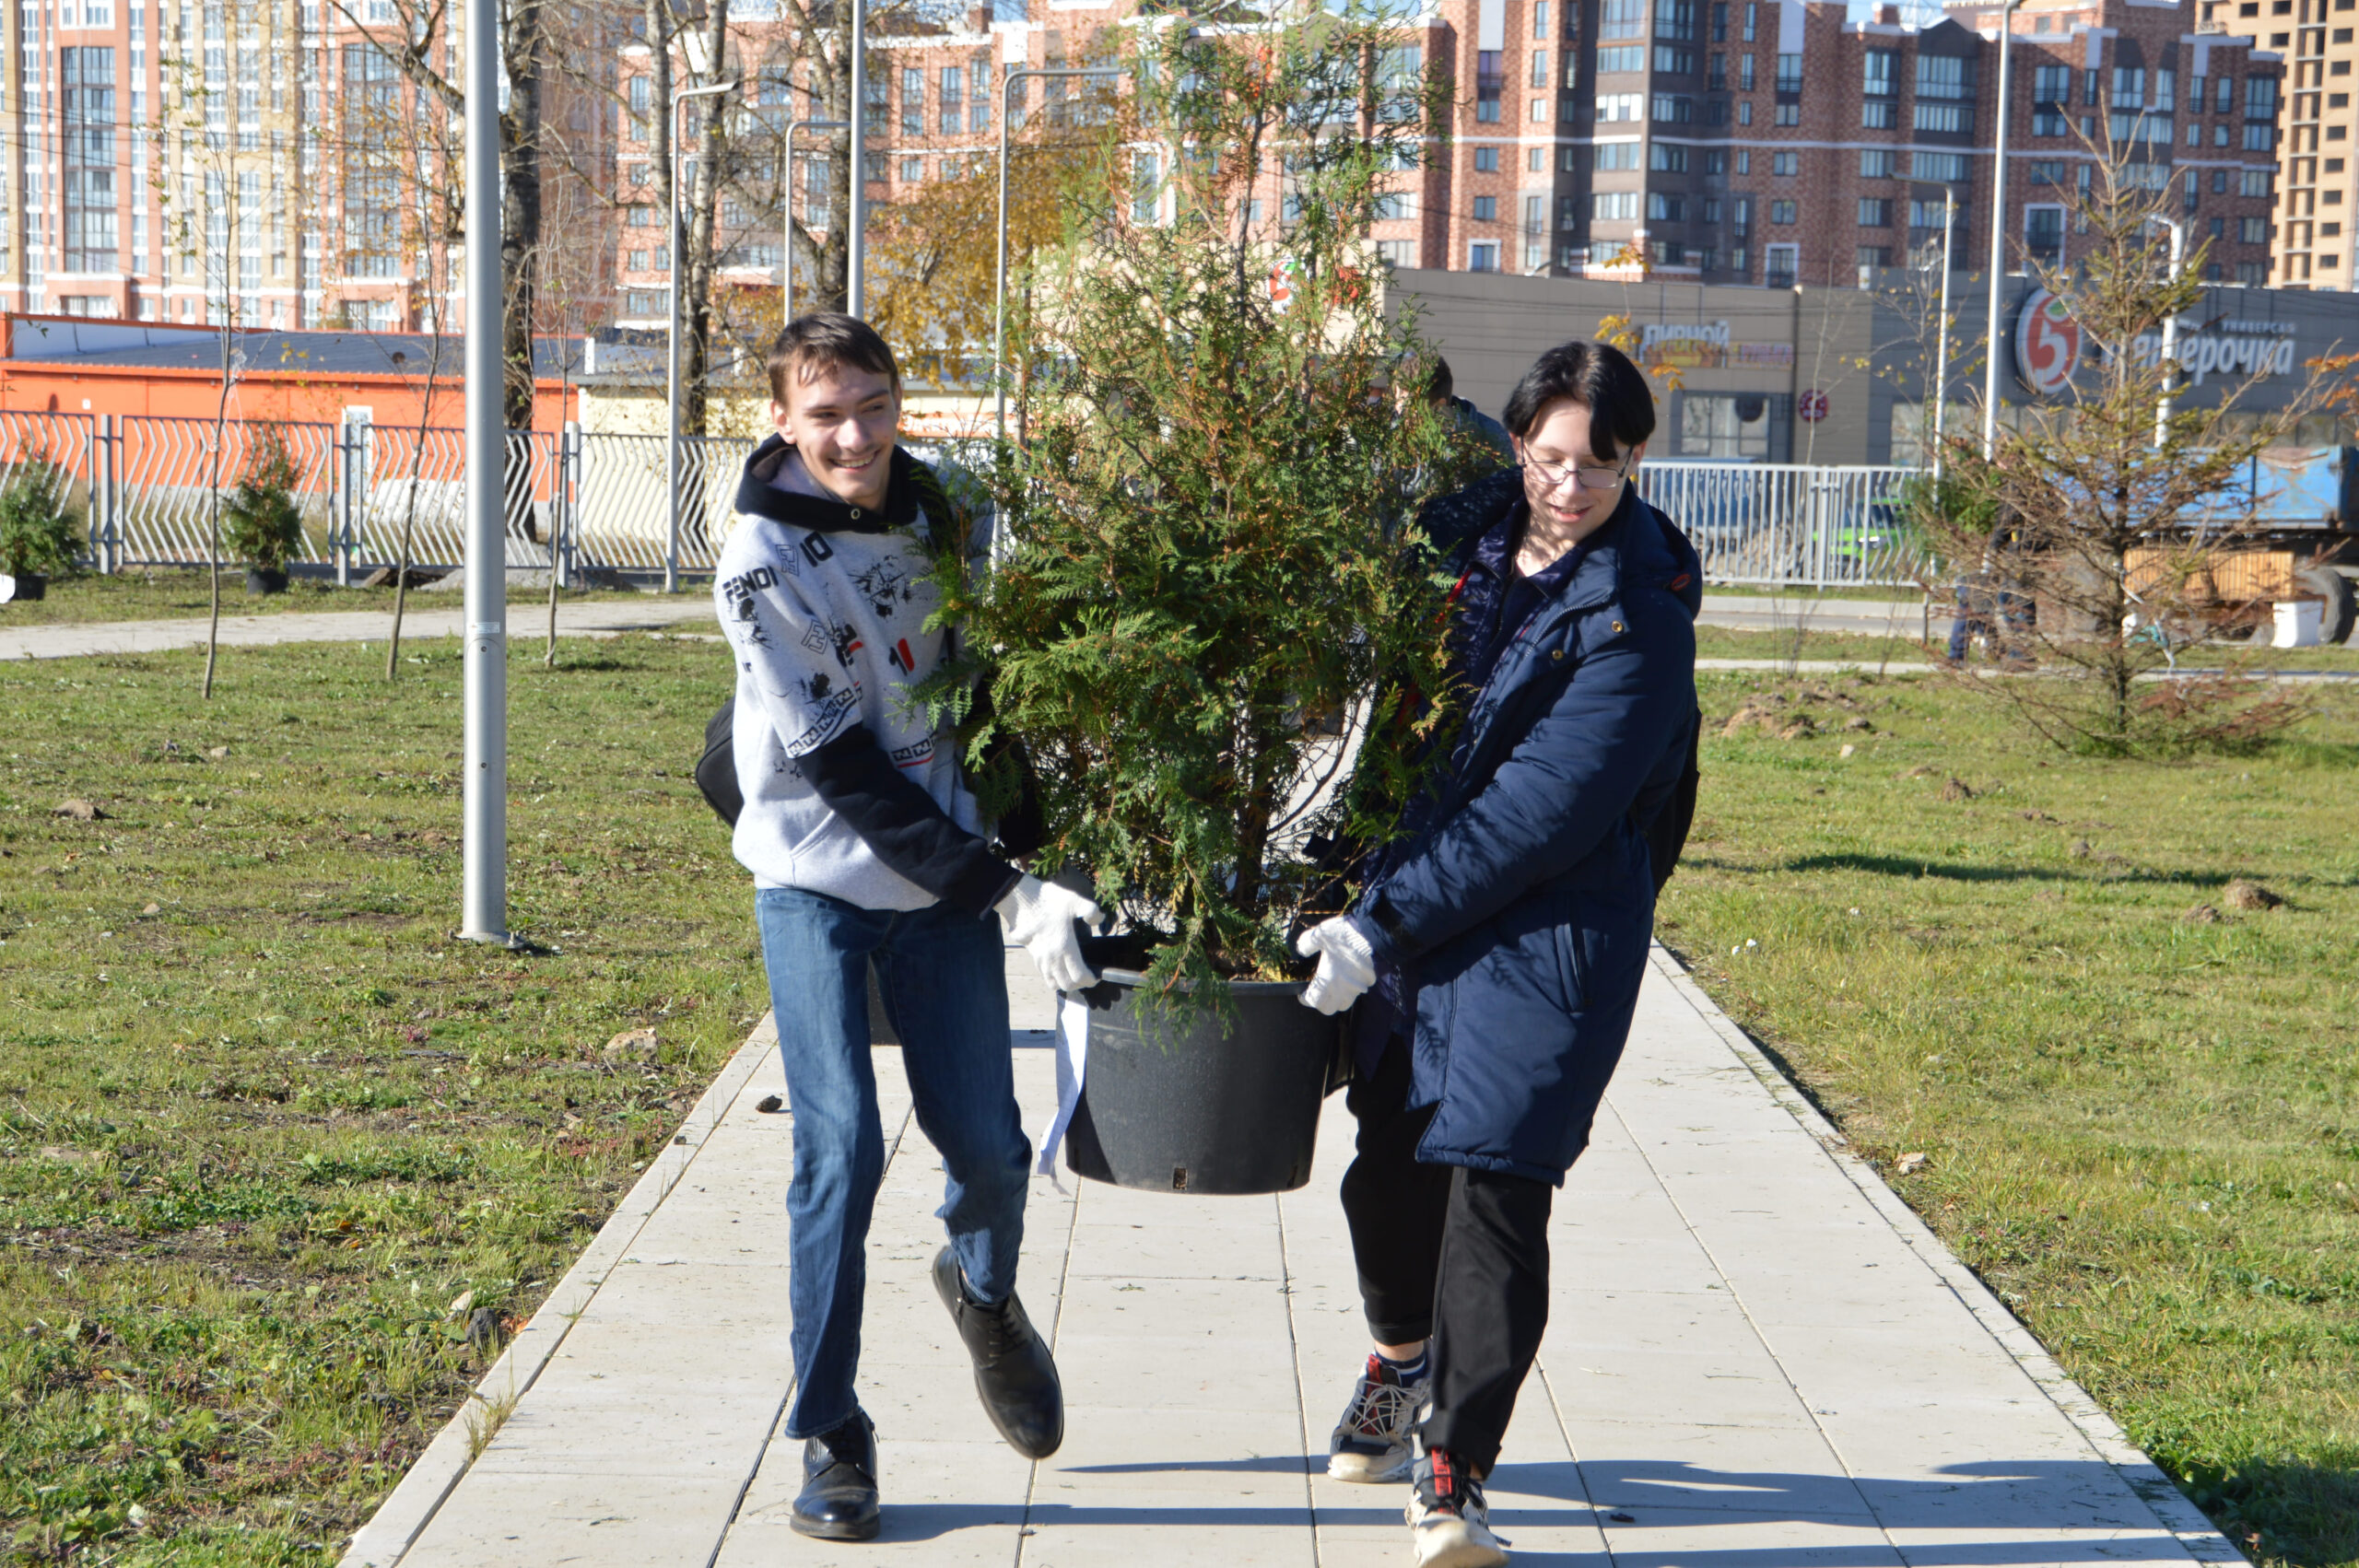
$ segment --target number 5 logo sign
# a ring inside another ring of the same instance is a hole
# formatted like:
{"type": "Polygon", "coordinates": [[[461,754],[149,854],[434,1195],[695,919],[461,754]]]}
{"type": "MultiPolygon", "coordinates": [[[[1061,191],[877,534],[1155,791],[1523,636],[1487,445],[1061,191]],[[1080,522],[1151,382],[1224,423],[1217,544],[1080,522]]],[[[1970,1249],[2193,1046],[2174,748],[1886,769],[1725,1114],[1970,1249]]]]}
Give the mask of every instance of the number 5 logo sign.
{"type": "Polygon", "coordinates": [[[2083,343],[2081,328],[2068,312],[2064,302],[2046,289],[2036,289],[2026,298],[2018,315],[2014,345],[2017,372],[2024,384],[2036,394],[2051,397],[2069,385],[2078,367],[2083,343]]]}

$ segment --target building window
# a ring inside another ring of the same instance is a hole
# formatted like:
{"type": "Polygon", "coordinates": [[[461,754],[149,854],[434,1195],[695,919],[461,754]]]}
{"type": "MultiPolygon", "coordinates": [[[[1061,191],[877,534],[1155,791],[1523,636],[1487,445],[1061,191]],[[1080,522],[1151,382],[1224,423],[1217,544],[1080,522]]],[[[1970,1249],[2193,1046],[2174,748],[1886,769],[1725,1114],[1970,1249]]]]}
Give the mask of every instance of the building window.
{"type": "Polygon", "coordinates": [[[1677,173],[1685,173],[1688,169],[1688,148],[1675,144],[1656,142],[1649,148],[1649,168],[1656,171],[1677,173]]]}
{"type": "Polygon", "coordinates": [[[63,69],[65,237],[62,270],[71,273],[112,272],[119,269],[114,142],[115,107],[113,50],[103,46],[62,49],[63,69]]]}
{"type": "Polygon", "coordinates": [[[1773,151],[1771,157],[1771,173],[1775,176],[1796,176],[1799,172],[1799,153],[1792,151],[1773,151]]]}
{"type": "Polygon", "coordinates": [[[1495,172],[1498,167],[1498,149],[1495,145],[1475,147],[1474,154],[1474,167],[1477,171],[1495,172]]]}
{"type": "Polygon", "coordinates": [[[1413,267],[1416,263],[1414,241],[1407,240],[1380,240],[1376,242],[1376,250],[1379,260],[1395,268],[1413,267]]]}
{"type": "Polygon", "coordinates": [[[1869,99],[1862,101],[1861,123],[1863,128],[1889,130],[1896,125],[1896,99],[1869,99]]]}
{"type": "Polygon", "coordinates": [[[955,135],[960,132],[963,121],[964,70],[959,65],[941,66],[939,73],[939,129],[942,135],[955,135]]]}
{"type": "Polygon", "coordinates": [[[921,68],[905,67],[901,73],[902,108],[900,128],[903,135],[917,136],[925,133],[924,105],[925,94],[924,75],[921,68]]]}
{"type": "Polygon", "coordinates": [[[1635,141],[1618,141],[1598,143],[1595,151],[1595,168],[1599,170],[1634,170],[1637,168],[1640,144],[1635,141]]]}
{"type": "Polygon", "coordinates": [[[1915,180],[1954,183],[1966,180],[1966,158],[1964,154],[1915,151],[1910,154],[1910,177],[1915,180]]]}
{"type": "Polygon", "coordinates": [[[1765,281],[1770,287],[1793,287],[1798,268],[1799,247],[1793,244],[1773,244],[1766,247],[1765,281]]]}
{"type": "Polygon", "coordinates": [[[2243,146],[2245,150],[2266,152],[2271,150],[2273,145],[2273,126],[2266,123],[2248,123],[2244,129],[2243,146]]]}
{"type": "Polygon", "coordinates": [[[1871,48],[1863,53],[1864,69],[1863,91],[1871,97],[1889,97],[1897,92],[1896,71],[1897,51],[1871,48]]]}
{"type": "Polygon", "coordinates": [[[1754,90],[1755,84],[1755,57],[1748,53],[1739,57],[1739,90],[1748,92],[1754,90]]]}
{"type": "Polygon", "coordinates": [[[1596,118],[1600,123],[1637,122],[1644,120],[1645,96],[1637,93],[1602,95],[1596,99],[1596,118]]]}
{"type": "Polygon", "coordinates": [[[1536,41],[1546,41],[1550,36],[1548,29],[1549,0],[1534,0],[1532,10],[1532,37],[1536,41]]]}
{"type": "Polygon", "coordinates": [[[989,53],[979,53],[972,57],[971,80],[972,95],[969,105],[968,128],[970,132],[985,132],[992,125],[993,65],[989,53]]]}
{"type": "Polygon", "coordinates": [[[1504,87],[1502,53],[1497,51],[1480,51],[1477,55],[1476,88],[1477,120],[1483,123],[1498,123],[1501,119],[1501,103],[1504,87]]]}
{"type": "Polygon", "coordinates": [[[2236,274],[2237,282],[2241,287],[2256,288],[2267,287],[2268,263],[2264,262],[2241,262],[2236,263],[2236,274]]]}
{"type": "Polygon", "coordinates": [[[1864,179],[1890,179],[1895,174],[1895,154],[1888,148],[1861,149],[1860,156],[1859,175],[1864,179]]]}
{"type": "Polygon", "coordinates": [[[2245,170],[2238,172],[2238,194],[2249,198],[2266,198],[2271,194],[2270,184],[2270,171],[2262,170],[2245,170]]]}
{"type": "Polygon", "coordinates": [[[1737,123],[1741,126],[1751,126],[1753,120],[1753,103],[1749,100],[1740,100],[1737,105],[1737,123]]]}
{"type": "Polygon", "coordinates": [[[1727,461],[1775,461],[1783,454],[1772,452],[1772,427],[1783,424],[1785,397],[1777,394],[1680,392],[1678,397],[1676,453],[1680,458],[1727,461]]]}
{"type": "Polygon", "coordinates": [[[1798,219],[1798,203],[1790,199],[1775,199],[1770,202],[1768,222],[1774,226],[1792,226],[1798,219]]]}
{"type": "Polygon", "coordinates": [[[1596,70],[1599,75],[1640,73],[1645,69],[1645,46],[1629,46],[1614,48],[1599,48],[1596,56],[1596,70]]]}
{"type": "Polygon", "coordinates": [[[1693,51],[1658,44],[1653,51],[1653,68],[1659,74],[1692,76],[1695,70],[1695,58],[1693,51]]]}
{"type": "Polygon", "coordinates": [[[2031,205],[2025,210],[2025,251],[2028,261],[2053,265],[2061,262],[2063,254],[2064,208],[2054,205],[2031,205]]]}
{"type": "Polygon", "coordinates": [[[1645,14],[1644,0],[1602,0],[1600,9],[1601,18],[1600,37],[1606,39],[1623,39],[1643,37],[1645,29],[1645,14]]]}
{"type": "Polygon", "coordinates": [[[1496,242],[1481,241],[1470,244],[1468,271],[1478,273],[1491,273],[1499,271],[1499,246],[1496,242]]]}
{"type": "Polygon", "coordinates": [[[1877,228],[1890,227],[1891,218],[1891,202],[1889,198],[1874,197],[1862,197],[1858,202],[1858,223],[1860,227],[1877,228]]]}
{"type": "Polygon", "coordinates": [[[1491,223],[1496,220],[1496,198],[1489,194],[1473,198],[1473,220],[1478,223],[1491,223]]]}
{"type": "Polygon", "coordinates": [[[2245,114],[2246,120],[2273,122],[2276,116],[2278,97],[2276,78],[2265,76],[2251,76],[2247,78],[2245,114]]]}
{"type": "Polygon", "coordinates": [[[1801,92],[1802,84],[1802,55],[1799,53],[1781,53],[1776,56],[1776,89],[1781,94],[1801,92]]]}
{"type": "Polygon", "coordinates": [[[1775,104],[1774,123],[1779,126],[1798,126],[1800,123],[1800,106],[1798,102],[1781,102],[1775,104]]]}
{"type": "Polygon", "coordinates": [[[2267,218],[2248,216],[2238,219],[2238,239],[2241,243],[2251,245],[2266,244],[2270,237],[2270,226],[2267,218]]]}
{"type": "Polygon", "coordinates": [[[1684,124],[1692,122],[1692,99],[1684,96],[1658,94],[1652,99],[1652,116],[1655,123],[1684,124]]]}
{"type": "Polygon", "coordinates": [[[1684,197],[1660,192],[1648,193],[1647,204],[1648,217],[1650,222],[1684,222],[1684,197]]]}
{"type": "Polygon", "coordinates": [[[1590,197],[1592,220],[1607,221],[1636,221],[1639,214],[1640,193],[1634,191],[1593,193],[1590,197]]]}
{"type": "Polygon", "coordinates": [[[921,157],[905,157],[900,159],[900,181],[906,184],[914,184],[922,182],[924,176],[924,159],[921,157]]]}

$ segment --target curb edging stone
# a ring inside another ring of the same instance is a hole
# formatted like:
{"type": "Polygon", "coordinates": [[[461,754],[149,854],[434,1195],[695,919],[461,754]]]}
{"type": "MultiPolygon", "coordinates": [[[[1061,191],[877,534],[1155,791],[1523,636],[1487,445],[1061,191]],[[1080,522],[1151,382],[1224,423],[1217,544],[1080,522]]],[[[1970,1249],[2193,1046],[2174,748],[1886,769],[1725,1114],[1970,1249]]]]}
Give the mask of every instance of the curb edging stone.
{"type": "Polygon", "coordinates": [[[1799,1121],[1838,1168],[1903,1240],[2003,1347],[2105,1462],[2112,1468],[2197,1562],[2207,1564],[2243,1565],[2248,1561],[2060,1364],[2028,1328],[1896,1193],[1743,1028],[1709,999],[1682,960],[1658,942],[1654,956],[1656,967],[1781,1106],[1799,1121]]]}
{"type": "Polygon", "coordinates": [[[777,1042],[774,1018],[767,1012],[581,1255],[463,1404],[351,1540],[337,1568],[396,1568],[470,1468],[468,1418],[477,1400],[510,1399],[529,1390],[616,1265],[622,1261],[649,1219],[670,1193],[777,1042]]]}

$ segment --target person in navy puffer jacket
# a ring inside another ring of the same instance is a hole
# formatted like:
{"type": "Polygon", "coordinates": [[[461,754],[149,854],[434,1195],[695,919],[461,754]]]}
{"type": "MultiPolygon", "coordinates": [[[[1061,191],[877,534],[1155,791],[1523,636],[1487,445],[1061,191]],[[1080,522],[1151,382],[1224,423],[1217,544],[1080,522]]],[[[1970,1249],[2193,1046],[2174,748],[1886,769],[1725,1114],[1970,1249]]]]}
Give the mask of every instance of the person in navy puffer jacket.
{"type": "Polygon", "coordinates": [[[1329,1013],[1355,1005],[1356,1156],[1342,1188],[1375,1351],[1331,1443],[1330,1474],[1350,1480],[1414,1480],[1408,1518],[1421,1568],[1471,1568],[1507,1562],[1485,1520],[1482,1492],[1547,1319],[1549,1215],[1554,1192],[1582,1149],[1629,1030],[1650,941],[1656,887],[1648,833],[1686,774],[1696,721],[1694,619],[1701,604],[1701,565],[1684,536],[1629,481],[1654,427],[1653,398],[1639,370],[1611,345],[1574,341],[1543,354],[1513,392],[1505,413],[1519,464],[1427,506],[1421,523],[1457,572],[1450,652],[1473,701],[1437,788],[1410,813],[1407,835],[1377,857],[1354,911],[1305,931],[1300,949],[1320,960],[1304,1001],[1329,1013]]]}

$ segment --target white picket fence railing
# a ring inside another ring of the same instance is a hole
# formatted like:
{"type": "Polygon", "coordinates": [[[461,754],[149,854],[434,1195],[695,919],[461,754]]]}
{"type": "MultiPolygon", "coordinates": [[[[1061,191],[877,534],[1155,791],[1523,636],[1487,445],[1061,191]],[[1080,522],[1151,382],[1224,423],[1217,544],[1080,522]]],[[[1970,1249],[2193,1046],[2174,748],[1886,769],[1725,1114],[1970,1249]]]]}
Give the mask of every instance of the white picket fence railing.
{"type": "MultiPolygon", "coordinates": [[[[464,564],[464,433],[457,429],[306,423],[226,422],[217,453],[209,419],[13,411],[0,414],[0,483],[41,482],[84,526],[95,568],[203,564],[215,489],[234,486],[275,435],[292,461],[295,497],[305,523],[301,563],[331,566],[341,581],[398,559],[405,530],[413,566],[451,568],[464,564]]],[[[1922,579],[1920,559],[1900,524],[1899,491],[1912,469],[1648,461],[1638,472],[1640,491],[1690,534],[1711,581],[1766,586],[1912,586],[1922,579]]],[[[511,569],[556,569],[563,582],[593,570],[661,571],[671,546],[663,437],[585,432],[571,424],[559,432],[510,432],[506,563],[511,569]]],[[[709,572],[726,528],[739,470],[755,443],[744,438],[684,438],[681,451],[679,568],[709,572]]],[[[982,466],[988,442],[925,442],[920,451],[982,466]]]]}

